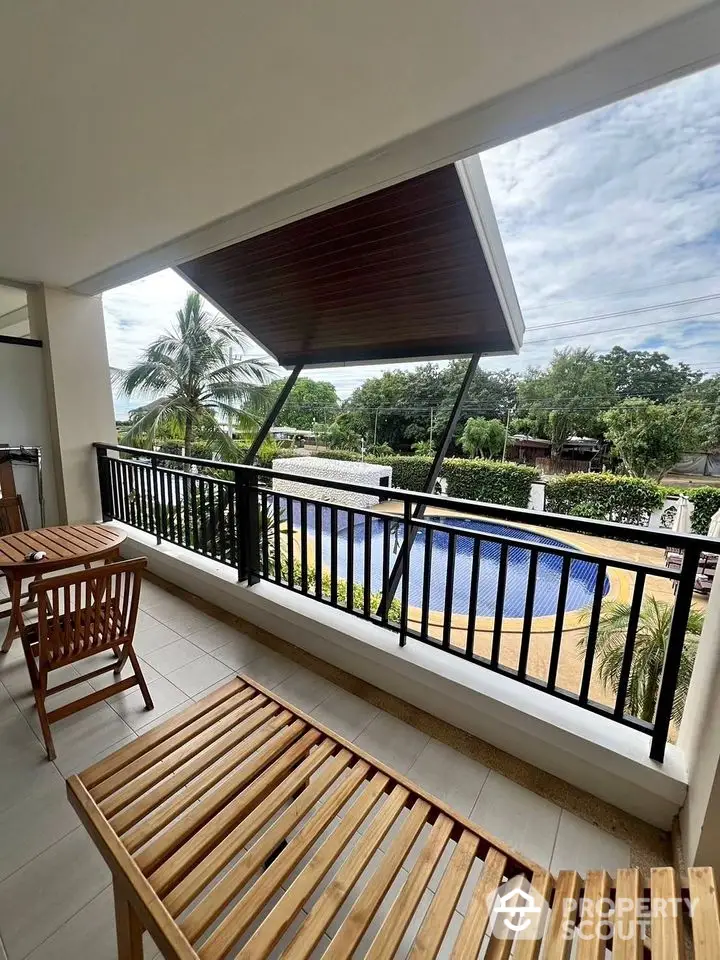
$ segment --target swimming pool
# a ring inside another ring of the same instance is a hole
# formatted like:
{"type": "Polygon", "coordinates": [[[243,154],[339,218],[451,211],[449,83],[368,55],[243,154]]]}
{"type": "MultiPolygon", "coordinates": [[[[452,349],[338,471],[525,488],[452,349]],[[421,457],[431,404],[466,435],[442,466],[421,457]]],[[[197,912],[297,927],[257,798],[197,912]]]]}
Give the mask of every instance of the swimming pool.
{"type": "MultiPolygon", "coordinates": [[[[444,516],[428,518],[456,530],[452,606],[453,613],[467,614],[469,609],[472,563],[473,537],[463,535],[463,531],[484,532],[548,546],[566,546],[562,541],[520,528],[487,521],[444,516]]],[[[508,551],[507,569],[503,616],[509,618],[524,617],[531,551],[518,546],[511,546],[508,551]]],[[[347,511],[339,509],[338,514],[337,555],[338,576],[347,580],[348,556],[352,549],[354,582],[362,584],[366,528],[365,516],[355,515],[352,547],[348,543],[347,511]]],[[[548,616],[556,614],[562,561],[558,555],[539,552],[533,616],[548,616]]],[[[391,569],[403,542],[402,524],[390,517],[390,523],[374,518],[368,522],[372,545],[371,583],[373,592],[381,592],[383,573],[383,538],[388,527],[389,561],[391,569]]],[[[476,616],[491,617],[495,615],[501,545],[482,540],[476,616]]],[[[565,608],[567,612],[585,609],[591,604],[598,572],[595,562],[572,559],[565,608]]],[[[432,542],[430,585],[430,610],[442,611],[445,607],[447,560],[449,533],[436,530],[431,532],[432,542]]],[[[426,530],[420,530],[413,544],[410,558],[409,605],[420,607],[422,602],[426,530]]],[[[331,558],[330,509],[322,507],[322,548],[323,566],[330,567],[331,558]]],[[[308,506],[308,533],[315,537],[314,507],[308,506]]],[[[299,505],[295,501],[293,513],[295,530],[299,529],[299,505]]],[[[611,585],[606,577],[603,591],[606,595],[611,585]]]]}

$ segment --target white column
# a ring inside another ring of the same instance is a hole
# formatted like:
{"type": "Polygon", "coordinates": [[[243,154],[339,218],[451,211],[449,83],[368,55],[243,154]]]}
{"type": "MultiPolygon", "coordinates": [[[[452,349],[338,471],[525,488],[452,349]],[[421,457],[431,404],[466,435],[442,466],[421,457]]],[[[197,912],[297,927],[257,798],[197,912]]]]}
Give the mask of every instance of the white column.
{"type": "Polygon", "coordinates": [[[688,796],[679,816],[685,857],[688,865],[705,865],[720,870],[720,574],[713,584],[677,744],[685,754],[688,771],[688,796]]]}
{"type": "Polygon", "coordinates": [[[85,522],[99,520],[101,516],[94,442],[117,442],[102,302],[100,297],[79,296],[63,290],[39,286],[27,294],[31,335],[42,340],[48,396],[48,409],[54,453],[58,504],[61,522],[85,522]]]}

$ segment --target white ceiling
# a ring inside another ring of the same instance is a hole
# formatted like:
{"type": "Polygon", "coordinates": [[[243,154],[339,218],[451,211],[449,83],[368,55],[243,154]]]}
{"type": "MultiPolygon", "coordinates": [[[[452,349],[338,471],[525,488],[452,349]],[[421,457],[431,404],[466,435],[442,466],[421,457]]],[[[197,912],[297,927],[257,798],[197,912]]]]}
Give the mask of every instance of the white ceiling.
{"type": "MultiPolygon", "coordinates": [[[[599,52],[704,5],[698,0],[379,0],[352,3],[335,0],[205,0],[28,0],[4,4],[0,17],[0,126],[4,145],[0,155],[0,277],[72,286],[91,292],[178,259],[171,247],[106,275],[107,269],[365,156],[368,170],[363,185],[447,158],[462,149],[512,135],[606,99],[718,58],[720,38],[699,21],[680,23],[642,47],[642,39],[622,48],[619,61],[593,57],[599,52]],[[370,155],[413,135],[424,137],[421,150],[390,167],[370,155]],[[460,113],[470,121],[431,139],[430,132],[460,113]],[[584,88],[567,80],[573,65],[583,61],[584,88]],[[522,110],[503,96],[524,88],[522,110]],[[543,103],[526,92],[543,77],[543,103]]],[[[341,172],[323,203],[348,191],[341,172]]]]}

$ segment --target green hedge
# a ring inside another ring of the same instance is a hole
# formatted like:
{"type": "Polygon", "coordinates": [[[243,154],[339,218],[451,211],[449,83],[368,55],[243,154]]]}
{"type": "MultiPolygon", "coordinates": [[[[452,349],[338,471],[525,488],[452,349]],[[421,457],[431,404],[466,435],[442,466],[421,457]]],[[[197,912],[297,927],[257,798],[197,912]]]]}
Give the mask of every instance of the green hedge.
{"type": "MultiPolygon", "coordinates": [[[[425,487],[425,482],[433,461],[431,457],[407,456],[398,455],[377,457],[372,455],[368,455],[364,458],[366,463],[389,466],[393,469],[392,479],[394,487],[414,491],[422,491],[425,487]]],[[[318,452],[316,456],[329,459],[358,462],[362,459],[360,454],[352,451],[335,450],[318,452]]]]}
{"type": "MultiPolygon", "coordinates": [[[[496,461],[475,459],[449,458],[443,463],[442,476],[448,481],[448,496],[527,508],[532,482],[539,480],[539,473],[535,468],[496,461]]],[[[422,492],[433,461],[431,457],[397,455],[385,457],[367,456],[364,461],[392,467],[392,481],[395,488],[422,492]]],[[[323,451],[316,455],[321,457],[356,462],[361,459],[360,454],[347,451],[323,451]]]]}
{"type": "Polygon", "coordinates": [[[692,518],[692,529],[695,534],[707,535],[711,517],[720,507],[720,488],[707,486],[684,490],[685,494],[694,505],[694,510],[692,518]]]}
{"type": "Polygon", "coordinates": [[[618,476],[607,473],[594,474],[588,473],[576,473],[548,480],[546,488],[546,508],[549,512],[572,514],[580,508],[587,517],[589,511],[596,511],[596,515],[610,521],[639,525],[647,524],[650,514],[661,507],[664,499],[664,493],[659,484],[649,480],[618,476]]]}
{"type": "Polygon", "coordinates": [[[443,469],[443,475],[447,481],[447,496],[525,508],[528,506],[531,484],[540,479],[536,468],[516,464],[489,460],[451,458],[446,460],[443,469]]]}

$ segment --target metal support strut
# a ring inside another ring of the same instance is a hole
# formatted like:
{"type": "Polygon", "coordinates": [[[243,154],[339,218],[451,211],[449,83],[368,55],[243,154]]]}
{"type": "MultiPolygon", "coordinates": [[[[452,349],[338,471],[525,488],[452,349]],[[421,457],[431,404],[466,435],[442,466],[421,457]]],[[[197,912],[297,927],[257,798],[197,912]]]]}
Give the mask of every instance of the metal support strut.
{"type": "MultiPolygon", "coordinates": [[[[462,383],[443,433],[425,484],[424,493],[432,493],[441,471],[450,444],[452,440],[467,393],[477,370],[481,354],[474,354],[470,360],[462,383]]],[[[409,557],[418,530],[410,524],[406,524],[410,529],[405,529],[404,534],[407,539],[407,548],[400,551],[392,570],[387,585],[384,585],[383,595],[377,611],[378,617],[383,617],[390,606],[403,576],[405,557],[409,557]]],[[[417,504],[412,519],[422,519],[426,510],[425,504],[417,504]]],[[[400,641],[401,647],[405,645],[406,638],[403,630],[400,641]]]]}
{"type": "Polygon", "coordinates": [[[283,387],[267,417],[260,427],[244,459],[244,465],[252,466],[255,458],[262,444],[268,435],[283,407],[303,368],[304,364],[298,364],[294,368],[283,387]]]}

